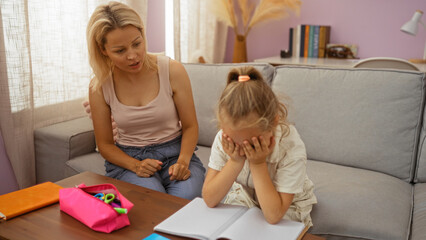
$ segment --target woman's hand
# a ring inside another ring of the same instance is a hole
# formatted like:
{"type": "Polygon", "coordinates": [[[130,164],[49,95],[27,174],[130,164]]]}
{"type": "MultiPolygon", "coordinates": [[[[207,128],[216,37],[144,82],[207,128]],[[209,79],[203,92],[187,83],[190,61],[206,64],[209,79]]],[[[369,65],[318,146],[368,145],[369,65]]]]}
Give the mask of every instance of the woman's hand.
{"type": "Polygon", "coordinates": [[[142,177],[150,177],[156,172],[161,169],[162,164],[164,164],[161,161],[153,159],[144,159],[144,160],[137,162],[135,168],[135,172],[137,176],[142,177]]]}
{"type": "Polygon", "coordinates": [[[178,162],[171,166],[170,166],[169,170],[170,180],[186,180],[190,177],[191,173],[189,169],[187,164],[184,164],[178,162]]]}
{"type": "Polygon", "coordinates": [[[271,141],[268,147],[267,143],[263,137],[264,136],[260,136],[258,137],[254,137],[252,138],[253,146],[247,141],[243,141],[243,149],[249,163],[254,164],[258,164],[266,162],[266,158],[271,154],[274,148],[275,144],[275,142],[274,137],[271,137],[271,141]]]}
{"type": "Polygon", "coordinates": [[[246,160],[246,156],[245,156],[243,151],[241,151],[241,146],[233,142],[233,141],[230,137],[223,133],[221,142],[225,153],[230,156],[232,160],[239,162],[244,161],[246,160]]]}

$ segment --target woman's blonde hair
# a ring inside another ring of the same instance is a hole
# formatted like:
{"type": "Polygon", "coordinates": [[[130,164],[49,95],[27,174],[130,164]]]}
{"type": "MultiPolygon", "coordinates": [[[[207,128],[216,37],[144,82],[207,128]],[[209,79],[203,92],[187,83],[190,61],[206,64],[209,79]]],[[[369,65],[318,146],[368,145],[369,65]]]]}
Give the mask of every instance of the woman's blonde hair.
{"type": "Polygon", "coordinates": [[[252,113],[256,113],[259,118],[254,122],[245,127],[259,127],[262,131],[272,130],[277,122],[284,127],[287,135],[289,129],[289,125],[287,121],[287,109],[285,105],[281,103],[268,84],[264,80],[260,72],[253,67],[250,66],[235,68],[230,71],[228,75],[227,84],[220,98],[216,112],[220,127],[224,112],[235,127],[240,121],[245,120],[252,113]],[[245,81],[238,80],[241,75],[244,80],[245,75],[249,77],[249,80],[245,81]]]}
{"type": "Polygon", "coordinates": [[[112,1],[104,5],[101,5],[96,8],[89,21],[87,26],[86,33],[89,58],[89,62],[95,75],[91,82],[90,86],[93,91],[99,90],[102,85],[106,80],[113,68],[113,65],[108,57],[103,54],[102,51],[106,42],[106,35],[113,30],[131,25],[137,28],[141,33],[143,40],[142,44],[145,46],[145,56],[142,60],[142,64],[149,69],[157,70],[157,66],[153,58],[149,57],[146,51],[146,39],[144,25],[139,15],[132,9],[126,5],[121,3],[112,1]]]}

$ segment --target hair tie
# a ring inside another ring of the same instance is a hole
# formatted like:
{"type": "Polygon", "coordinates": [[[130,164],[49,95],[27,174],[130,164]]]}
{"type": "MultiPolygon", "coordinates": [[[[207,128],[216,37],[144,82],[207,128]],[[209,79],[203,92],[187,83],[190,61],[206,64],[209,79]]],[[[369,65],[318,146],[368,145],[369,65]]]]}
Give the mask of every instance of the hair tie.
{"type": "Polygon", "coordinates": [[[250,80],[250,77],[247,75],[239,75],[238,80],[240,82],[244,82],[250,80]]]}

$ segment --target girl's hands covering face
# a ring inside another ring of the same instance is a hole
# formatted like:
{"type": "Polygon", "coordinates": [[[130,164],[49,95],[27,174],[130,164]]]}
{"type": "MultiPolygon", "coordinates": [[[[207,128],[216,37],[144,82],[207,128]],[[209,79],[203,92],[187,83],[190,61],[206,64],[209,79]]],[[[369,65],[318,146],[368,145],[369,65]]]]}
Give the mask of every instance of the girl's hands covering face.
{"type": "Polygon", "coordinates": [[[274,148],[275,144],[275,142],[274,137],[271,137],[269,147],[267,142],[262,135],[258,137],[252,137],[251,139],[253,143],[253,147],[248,140],[244,140],[242,148],[249,163],[254,164],[258,164],[266,162],[266,158],[271,154],[274,148]]]}
{"type": "Polygon", "coordinates": [[[244,151],[242,151],[242,147],[235,143],[233,141],[227,134],[223,133],[222,136],[222,140],[221,142],[224,150],[226,154],[230,156],[232,160],[239,162],[244,161],[245,161],[246,157],[244,153],[244,151]]]}

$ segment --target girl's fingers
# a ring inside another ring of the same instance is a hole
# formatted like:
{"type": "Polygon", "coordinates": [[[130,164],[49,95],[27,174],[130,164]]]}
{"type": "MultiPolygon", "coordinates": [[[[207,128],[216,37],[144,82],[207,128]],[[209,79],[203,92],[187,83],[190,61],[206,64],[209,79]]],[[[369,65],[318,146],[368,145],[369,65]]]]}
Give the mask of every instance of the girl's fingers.
{"type": "Polygon", "coordinates": [[[226,135],[222,135],[222,145],[224,149],[228,149],[228,144],[229,146],[228,141],[226,135]]]}
{"type": "Polygon", "coordinates": [[[275,145],[275,138],[273,137],[271,137],[270,145],[268,147],[270,150],[271,151],[274,149],[275,145]]]}
{"type": "Polygon", "coordinates": [[[253,149],[250,145],[250,144],[248,141],[244,141],[243,144],[244,144],[243,147],[245,153],[247,157],[250,157],[252,155],[253,149]]]}
{"type": "Polygon", "coordinates": [[[228,137],[227,139],[228,143],[228,147],[231,152],[234,152],[234,145],[231,138],[228,137]]]}
{"type": "Polygon", "coordinates": [[[261,147],[264,151],[268,150],[268,147],[264,138],[262,137],[264,136],[259,136],[260,145],[261,147]]]}
{"type": "Polygon", "coordinates": [[[237,144],[235,144],[235,147],[234,152],[239,152],[240,150],[240,146],[237,144]]]}
{"type": "Polygon", "coordinates": [[[262,151],[262,148],[257,137],[253,137],[252,140],[254,147],[257,153],[258,152],[262,151]]]}

